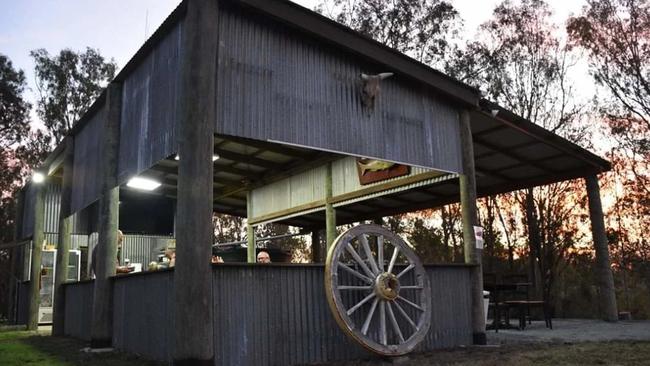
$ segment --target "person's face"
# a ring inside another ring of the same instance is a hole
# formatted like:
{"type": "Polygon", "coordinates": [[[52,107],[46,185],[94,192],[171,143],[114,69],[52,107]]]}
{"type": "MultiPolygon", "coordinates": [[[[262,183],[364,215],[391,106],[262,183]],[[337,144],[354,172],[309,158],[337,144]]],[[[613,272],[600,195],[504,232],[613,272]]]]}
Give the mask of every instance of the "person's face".
{"type": "Polygon", "coordinates": [[[260,252],[257,256],[257,262],[260,263],[270,263],[270,257],[268,253],[264,252],[260,252]]]}

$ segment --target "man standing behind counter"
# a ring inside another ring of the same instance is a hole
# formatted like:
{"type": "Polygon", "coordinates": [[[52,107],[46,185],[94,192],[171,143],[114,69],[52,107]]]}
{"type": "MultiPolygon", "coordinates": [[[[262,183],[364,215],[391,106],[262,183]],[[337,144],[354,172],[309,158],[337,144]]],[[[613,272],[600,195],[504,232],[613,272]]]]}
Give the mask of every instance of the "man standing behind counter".
{"type": "MultiPolygon", "coordinates": [[[[133,271],[135,267],[123,266],[119,266],[119,252],[122,246],[124,235],[119,229],[118,231],[117,243],[118,255],[116,258],[116,273],[129,273],[133,271]]],[[[91,267],[91,272],[92,278],[95,278],[96,264],[97,251],[98,245],[92,250],[91,267]]]]}

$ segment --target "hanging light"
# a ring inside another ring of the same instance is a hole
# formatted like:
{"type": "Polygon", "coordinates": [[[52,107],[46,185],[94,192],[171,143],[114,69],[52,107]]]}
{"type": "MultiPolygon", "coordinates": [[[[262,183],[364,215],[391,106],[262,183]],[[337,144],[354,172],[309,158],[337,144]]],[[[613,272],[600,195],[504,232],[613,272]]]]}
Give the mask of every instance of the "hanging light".
{"type": "Polygon", "coordinates": [[[148,191],[152,191],[161,186],[161,183],[157,181],[151,179],[139,177],[134,177],[127,182],[127,186],[133,188],[148,191]]]}

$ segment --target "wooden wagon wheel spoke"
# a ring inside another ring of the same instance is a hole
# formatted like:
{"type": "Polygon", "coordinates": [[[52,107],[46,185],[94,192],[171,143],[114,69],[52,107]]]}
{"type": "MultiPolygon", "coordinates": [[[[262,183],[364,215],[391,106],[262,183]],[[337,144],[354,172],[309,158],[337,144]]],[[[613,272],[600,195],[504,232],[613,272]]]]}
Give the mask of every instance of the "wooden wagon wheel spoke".
{"type": "Polygon", "coordinates": [[[381,344],[386,345],[387,345],[388,342],[386,324],[386,319],[385,302],[381,301],[380,304],[380,338],[381,344]]]}
{"type": "Polygon", "coordinates": [[[351,315],[357,310],[364,304],[371,299],[376,296],[374,293],[371,293],[371,294],[367,296],[362,300],[355,305],[347,311],[347,315],[351,315]]]}
{"type": "Polygon", "coordinates": [[[396,262],[397,258],[399,254],[400,248],[396,246],[394,249],[392,257],[388,268],[386,272],[391,273],[396,262]]]}
{"type": "Polygon", "coordinates": [[[380,300],[376,297],[367,316],[364,322],[362,329],[362,334],[366,335],[368,331],[374,312],[379,301],[380,300]]]}
{"type": "Polygon", "coordinates": [[[414,268],[415,268],[415,265],[411,264],[408,266],[397,275],[397,277],[398,279],[402,277],[405,274],[414,268]]]}
{"type": "Polygon", "coordinates": [[[415,323],[408,315],[398,303],[394,302],[393,304],[398,310],[398,311],[407,321],[414,329],[416,331],[420,330],[419,329],[419,328],[415,323]]]}
{"type": "Polygon", "coordinates": [[[387,305],[387,309],[389,317],[391,321],[391,323],[400,341],[400,342],[404,342],[405,340],[402,333],[395,316],[390,302],[388,302],[387,305]]]}
{"type": "Polygon", "coordinates": [[[339,290],[368,290],[372,289],[372,286],[353,286],[349,285],[347,286],[338,286],[339,290]]]}
{"type": "Polygon", "coordinates": [[[384,237],[380,235],[377,239],[377,244],[378,248],[377,249],[378,265],[380,272],[383,272],[384,266],[384,260],[383,256],[384,252],[383,253],[384,245],[384,237]]]}
{"type": "Polygon", "coordinates": [[[399,296],[396,298],[402,300],[402,301],[418,310],[423,311],[424,311],[424,309],[416,304],[408,300],[401,296],[399,296]]]}
{"type": "Polygon", "coordinates": [[[373,281],[372,279],[362,274],[351,268],[343,263],[339,263],[339,267],[346,270],[349,273],[362,280],[368,283],[372,283],[373,281]]]}
{"type": "Polygon", "coordinates": [[[366,255],[366,257],[374,274],[376,275],[380,273],[379,269],[377,265],[371,252],[369,244],[367,239],[365,235],[363,234],[358,237],[358,239],[361,243],[363,248],[366,255]]]}
{"type": "Polygon", "coordinates": [[[349,242],[346,246],[346,249],[354,259],[361,267],[364,271],[369,277],[373,278],[375,275],[367,266],[363,260],[349,242]]]}
{"type": "Polygon", "coordinates": [[[416,285],[405,285],[407,286],[403,286],[399,287],[403,290],[406,289],[411,289],[422,290],[423,288],[422,286],[416,285]]]}
{"type": "Polygon", "coordinates": [[[327,299],[334,318],[345,333],[366,348],[378,354],[390,356],[401,355],[412,351],[425,337],[430,327],[431,313],[431,293],[428,277],[419,259],[408,243],[398,236],[378,225],[359,225],[341,234],[329,249],[326,264],[325,286],[327,299]],[[385,262],[385,253],[390,253],[390,261],[385,262]]]}

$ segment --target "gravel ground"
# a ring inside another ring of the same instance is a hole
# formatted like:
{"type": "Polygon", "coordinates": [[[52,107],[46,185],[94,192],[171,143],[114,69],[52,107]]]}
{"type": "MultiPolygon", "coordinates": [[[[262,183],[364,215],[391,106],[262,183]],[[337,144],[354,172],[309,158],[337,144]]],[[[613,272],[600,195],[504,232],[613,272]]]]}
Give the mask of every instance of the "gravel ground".
{"type": "Polygon", "coordinates": [[[546,343],[599,342],[608,341],[650,341],[650,321],[620,321],[616,323],[610,323],[598,320],[586,319],[553,319],[553,330],[544,327],[544,321],[536,321],[529,325],[522,331],[509,329],[505,330],[500,329],[497,333],[490,329],[487,334],[489,344],[537,343],[541,342],[546,343]]]}

